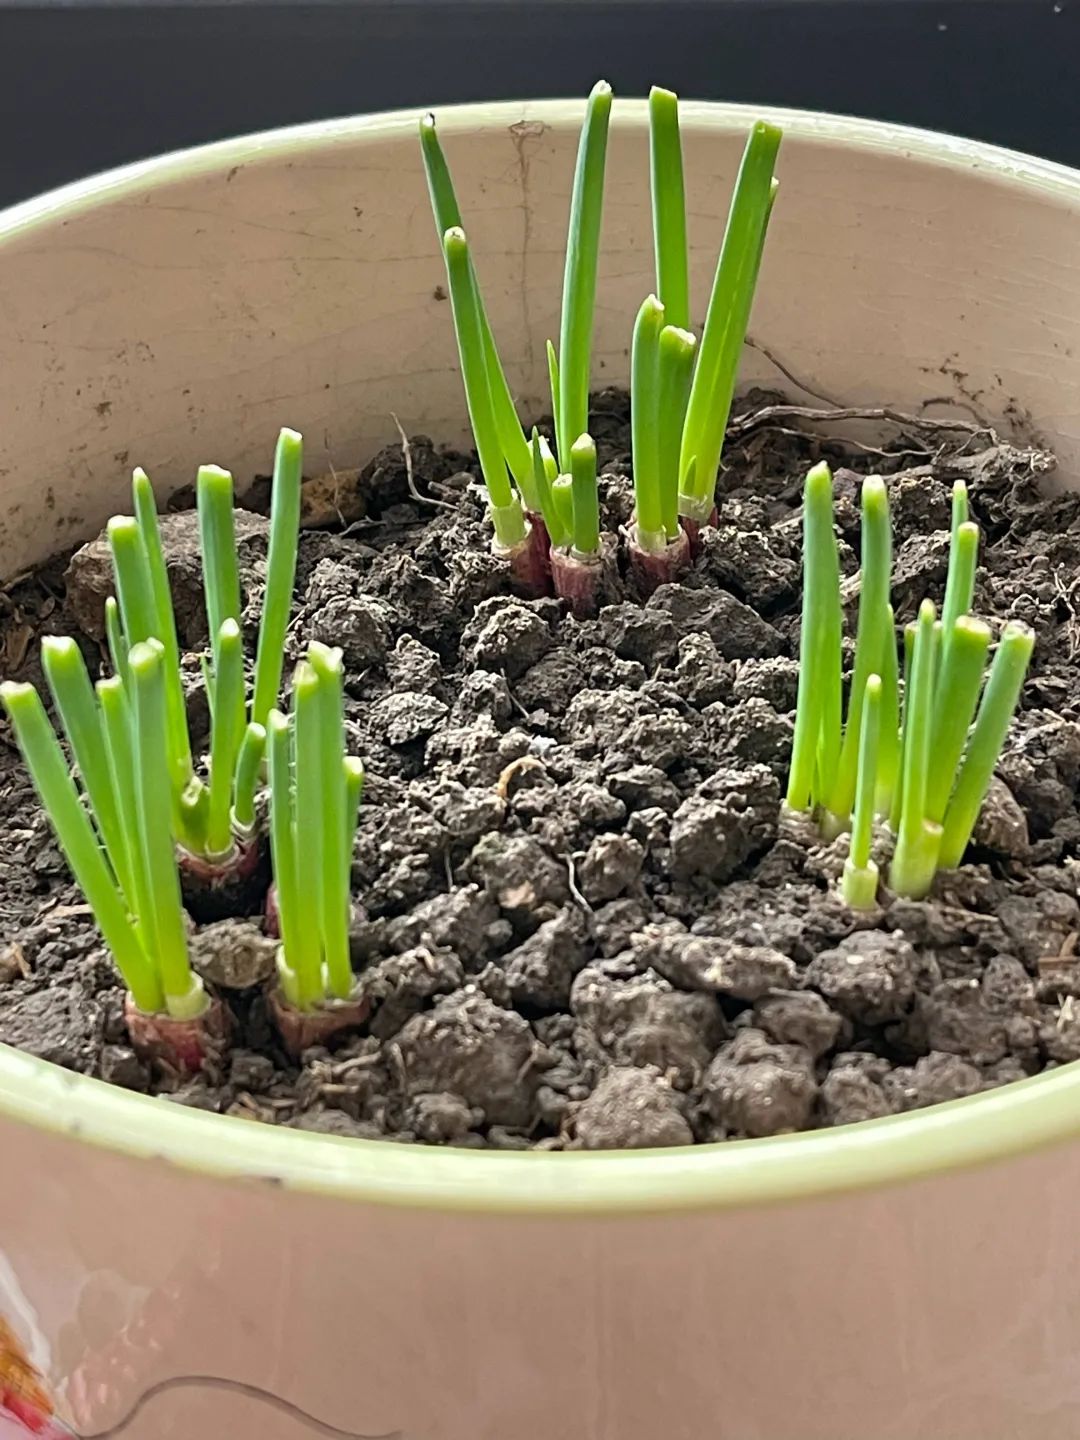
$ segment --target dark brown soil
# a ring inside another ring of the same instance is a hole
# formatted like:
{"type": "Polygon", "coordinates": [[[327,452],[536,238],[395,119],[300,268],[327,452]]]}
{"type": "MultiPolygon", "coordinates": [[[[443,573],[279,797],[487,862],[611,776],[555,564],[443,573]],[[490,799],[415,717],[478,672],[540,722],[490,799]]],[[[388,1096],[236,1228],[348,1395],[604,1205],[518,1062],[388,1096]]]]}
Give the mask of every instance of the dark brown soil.
{"type": "MultiPolygon", "coordinates": [[[[601,1148],[692,1143],[845,1123],[967,1095],[1080,1057],[1078,862],[1080,754],[1080,497],[1053,494],[1047,454],[998,444],[990,433],[887,423],[888,453],[846,445],[758,395],[733,426],[717,527],[686,584],[661,588],[644,608],[630,593],[586,624],[568,619],[557,601],[524,602],[506,594],[504,566],[489,555],[482,500],[462,458],[413,440],[410,477],[397,450],[343,481],[347,527],[303,533],[294,635],[344,646],[350,743],[369,768],[353,876],[366,916],[353,927],[354,962],[372,1009],[366,1032],[291,1066],[276,1047],[259,986],[229,993],[238,1038],[222,1072],[172,1089],[171,1100],[320,1132],[480,1147],[601,1148]],[[854,916],[834,896],[844,846],[779,820],[796,700],[801,481],[808,464],[823,455],[836,464],[844,572],[857,570],[859,470],[888,473],[898,552],[894,601],[901,622],[944,587],[951,480],[964,476],[984,538],[976,608],[996,625],[1023,618],[1039,633],[1034,666],[970,860],[926,902],[894,901],[873,916],[854,916]]],[[[0,1041],[136,1090],[168,1088],[133,1056],[123,1025],[121,990],[5,731],[0,736],[0,1041]]],[[[66,580],[58,563],[0,594],[4,673],[37,679],[37,635],[70,629],[98,664],[99,606],[109,583],[100,552],[88,546],[66,580]]],[[[254,920],[201,931],[195,951],[211,976],[259,980],[273,957],[254,920]]],[[[595,406],[608,525],[629,518],[626,398],[607,392],[595,406]]],[[[193,648],[205,638],[191,520],[178,514],[165,526],[183,638],[193,648]]],[[[266,524],[255,514],[242,524],[241,554],[250,619],[258,613],[266,524]]],[[[206,711],[194,662],[190,703],[197,728],[206,711]]]]}

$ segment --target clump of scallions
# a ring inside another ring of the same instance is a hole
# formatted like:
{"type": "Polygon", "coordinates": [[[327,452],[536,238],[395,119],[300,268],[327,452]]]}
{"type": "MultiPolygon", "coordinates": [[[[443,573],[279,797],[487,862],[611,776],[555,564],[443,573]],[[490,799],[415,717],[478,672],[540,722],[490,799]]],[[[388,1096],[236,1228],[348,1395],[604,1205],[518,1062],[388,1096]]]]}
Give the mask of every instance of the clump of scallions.
{"type": "Polygon", "coordinates": [[[152,487],[144,471],[136,470],[133,483],[134,516],[114,517],[107,526],[117,597],[106,602],[106,631],[115,674],[126,678],[131,647],[154,638],[162,646],[166,715],[166,771],[170,818],[189,892],[200,892],[194,907],[207,919],[222,909],[213,892],[252,873],[257,861],[255,794],[264,754],[266,718],[278,699],[287,626],[295,575],[302,472],[302,439],[295,431],[282,430],[275,454],[266,583],[250,704],[246,696],[240,591],[235,536],[232,475],[216,466],[203,466],[197,474],[196,489],[210,655],[203,665],[211,718],[211,737],[204,775],[197,769],[190,741],[174,614],[152,487]]]}
{"type": "MultiPolygon", "coordinates": [[[[421,143],[433,209],[444,254],[469,413],[495,531],[494,550],[509,560],[515,585],[525,595],[560,594],[579,618],[595,613],[607,590],[605,556],[616,540],[600,533],[594,450],[588,435],[588,398],[611,89],[601,81],[590,94],[579,144],[569,218],[559,344],[547,344],[555,447],[534,433],[531,446],[523,435],[482,300],[460,210],[431,114],[421,120],[421,143]]],[[[691,327],[686,210],[677,96],[655,87],[649,97],[656,292],[642,304],[633,333],[631,393],[635,517],[628,536],[629,567],[642,594],[679,577],[697,552],[700,527],[713,518],[716,477],[777,183],[772,176],[782,132],[761,121],[750,132],[731,204],[700,344],[691,327]]]]}
{"type": "Polygon", "coordinates": [[[228,1014],[191,970],[182,880],[202,880],[212,886],[254,869],[257,786],[265,749],[265,722],[277,701],[296,564],[302,458],[301,436],[282,430],[275,459],[266,589],[250,707],[246,695],[231,476],[209,465],[198,473],[197,499],[211,655],[204,668],[213,723],[205,779],[196,769],[190,741],[175,620],[153,491],[145,472],[136,470],[133,483],[134,517],[113,517],[107,529],[118,597],[106,601],[106,633],[114,674],[92,683],[81,651],[70,637],[46,637],[42,645],[42,667],[77,775],[76,782],[34,686],[8,682],[0,692],[34,785],[128,991],[127,1021],[136,1049],[178,1071],[199,1069],[224,1041],[228,1014]]]}
{"type": "Polygon", "coordinates": [[[0,693],[38,795],[70,867],[91,908],[128,992],[128,1025],[136,1046],[180,1071],[197,1071],[225,1036],[224,1012],[191,969],[174,843],[168,772],[168,662],[164,647],[155,637],[138,640],[125,652],[123,673],[92,684],[79,647],[70,637],[47,637],[41,646],[44,673],[81,782],[81,793],[34,686],[5,682],[0,693]]]}
{"type": "Polygon", "coordinates": [[[846,716],[843,712],[841,646],[843,625],[831,473],[824,462],[810,470],[804,492],[804,575],[798,704],[787,804],[791,810],[816,814],[827,836],[851,829],[850,850],[842,881],[843,896],[856,909],[875,905],[879,878],[871,853],[875,818],[890,825],[895,843],[887,884],[894,893],[917,899],[929,892],[938,869],[954,868],[962,862],[1019,698],[1035,640],[1028,626],[1006,624],[987,674],[990,628],[969,613],[974,591],[979,534],[969,516],[966,486],[954,486],[949,567],[940,621],[932,600],[922,601],[917,621],[906,629],[903,701],[901,708],[897,640],[890,599],[891,528],[885,482],[874,475],[863,481],[860,589],[855,652],[846,716]]]}
{"type": "Polygon", "coordinates": [[[276,1017],[287,1046],[294,1054],[365,1018],[367,1003],[354,996],[349,941],[351,860],[364,774],[361,762],[345,753],[342,651],[313,642],[293,674],[291,717],[272,709],[267,721],[272,853],[276,892],[277,927],[281,943],[278,956],[279,987],[274,996],[276,1017]]]}
{"type": "Polygon", "coordinates": [[[579,616],[596,612],[602,581],[602,549],[596,481],[595,449],[588,435],[588,401],[607,140],[612,94],[607,82],[598,82],[589,98],[578,150],[569,221],[559,346],[547,345],[555,432],[554,450],[536,433],[530,446],[518,420],[479,290],[474,263],[433,116],[423,117],[420,127],[422,149],[436,224],[443,248],[467,404],[495,532],[494,550],[509,560],[514,581],[523,594],[538,596],[556,590],[579,616]]]}
{"type": "Polygon", "coordinates": [[[686,208],[677,96],[655,87],[650,94],[651,181],[656,287],[640,308],[633,332],[631,375],[632,439],[635,515],[630,544],[631,566],[643,592],[677,578],[687,568],[697,547],[700,526],[713,518],[715,484],[768,225],[779,183],[772,177],[782,133],[777,127],[759,121],[751,129],[734,191],[700,345],[691,328],[686,208]]]}

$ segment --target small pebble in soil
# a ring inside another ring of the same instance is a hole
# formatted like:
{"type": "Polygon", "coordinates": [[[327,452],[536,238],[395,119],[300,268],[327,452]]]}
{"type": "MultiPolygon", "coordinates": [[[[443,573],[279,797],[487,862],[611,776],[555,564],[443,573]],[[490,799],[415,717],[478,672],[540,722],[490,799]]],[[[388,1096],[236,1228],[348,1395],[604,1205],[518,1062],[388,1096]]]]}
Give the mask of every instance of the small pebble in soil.
{"type": "Polygon", "coordinates": [[[690,703],[702,709],[709,705],[730,699],[733,692],[733,665],[722,658],[713,640],[706,634],[693,632],[680,638],[678,644],[678,659],[675,668],[676,685],[680,694],[690,703]]]}
{"type": "Polygon", "coordinates": [[[522,933],[530,933],[570,898],[568,872],[535,840],[526,836],[509,836],[493,833],[483,837],[474,848],[469,860],[469,870],[476,879],[484,884],[507,918],[522,933]]]}
{"type": "Polygon", "coordinates": [[[420,946],[377,961],[363,969],[357,983],[357,994],[372,1001],[372,1011],[368,1026],[371,1034],[381,1039],[387,1039],[398,1033],[409,1018],[421,1012],[433,997],[454,992],[464,983],[464,972],[460,959],[450,951],[420,946]]]}
{"type": "Polygon", "coordinates": [[[1004,780],[993,777],[972,835],[972,842],[979,848],[1017,859],[1022,859],[1027,855],[1030,845],[1026,816],[1004,780]]]}
{"type": "Polygon", "coordinates": [[[448,706],[435,696],[416,691],[401,690],[379,701],[372,709],[370,720],[375,729],[390,747],[405,746],[425,738],[434,732],[448,713],[448,706]]]}
{"type": "Polygon", "coordinates": [[[799,667],[796,659],[779,656],[761,659],[748,659],[736,664],[732,689],[734,700],[741,702],[760,700],[767,702],[778,714],[784,715],[795,712],[797,700],[798,676],[799,667]]]}
{"type": "Polygon", "coordinates": [[[589,960],[590,952],[585,918],[578,906],[565,906],[551,919],[543,923],[536,932],[504,956],[501,962],[510,1003],[527,1013],[565,1010],[569,1003],[573,979],[589,960]]]}
{"type": "Polygon", "coordinates": [[[590,905],[597,906],[621,896],[635,884],[640,874],[645,856],[644,847],[630,835],[606,834],[595,837],[579,867],[578,882],[582,892],[590,905]]]}

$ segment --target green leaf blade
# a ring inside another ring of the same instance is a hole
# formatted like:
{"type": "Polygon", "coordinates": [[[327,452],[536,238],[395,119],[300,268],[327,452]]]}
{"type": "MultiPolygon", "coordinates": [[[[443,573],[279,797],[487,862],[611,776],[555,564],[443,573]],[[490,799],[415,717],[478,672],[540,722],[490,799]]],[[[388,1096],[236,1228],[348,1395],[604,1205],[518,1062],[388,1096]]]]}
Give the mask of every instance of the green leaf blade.
{"type": "Polygon", "coordinates": [[[139,1008],[150,1014],[164,1009],[164,997],[157,971],[140,944],[119,887],[108,866],[37,692],[29,685],[5,682],[0,685],[0,697],[8,714],[38,797],[48,816],[68,864],[91,909],[125,983],[139,1008]]]}
{"type": "Polygon", "coordinates": [[[804,813],[831,789],[839,756],[841,693],[841,639],[842,619],[839,586],[839,566],[833,520],[833,490],[831,470],[823,461],[809,470],[804,487],[803,528],[804,573],[798,692],[793,753],[786,800],[789,808],[804,813]]]}
{"type": "MultiPolygon", "coordinates": [[[[164,663],[170,772],[178,777],[191,775],[193,768],[185,699],[181,680],[179,648],[171,590],[165,559],[155,498],[151,482],[143,469],[137,468],[133,475],[133,500],[136,518],[145,551],[155,614],[155,623],[151,633],[164,647],[164,663]]],[[[139,639],[148,639],[151,635],[141,635],[139,639]]]]}
{"type": "Polygon", "coordinates": [[[196,483],[196,498],[204,576],[204,590],[208,626],[214,660],[215,677],[218,663],[216,648],[223,624],[230,619],[240,624],[241,603],[235,532],[233,481],[230,472],[212,464],[199,467],[196,483]]]}
{"type": "Polygon", "coordinates": [[[750,133],[733,194],[705,323],[684,427],[680,466],[685,485],[680,507],[695,518],[712,510],[712,496],[763,251],[764,239],[774,200],[773,172],[781,139],[779,127],[757,121],[750,133]]]}
{"type": "Polygon", "coordinates": [[[658,456],[659,480],[663,526],[668,541],[677,540],[680,530],[678,517],[680,448],[697,347],[696,337],[687,330],[666,324],[659,337],[658,456]]]}
{"type": "Polygon", "coordinates": [[[659,434],[660,412],[659,394],[660,338],[665,319],[664,307],[655,296],[649,296],[640,307],[633,331],[631,370],[631,405],[632,459],[637,543],[644,549],[662,550],[667,544],[660,474],[659,434]]]}
{"type": "Polygon", "coordinates": [[[481,328],[480,314],[468,243],[463,230],[451,228],[444,235],[444,251],[466,400],[483,478],[487,488],[498,543],[510,550],[524,539],[524,519],[520,504],[511,487],[506,462],[495,421],[481,328]]]}
{"type": "Polygon", "coordinates": [[[835,786],[826,797],[826,804],[837,829],[845,827],[854,802],[861,749],[861,715],[867,681],[871,674],[879,672],[887,633],[892,562],[892,538],[887,489],[882,477],[867,476],[862,486],[861,505],[861,555],[859,605],[854,670],[851,684],[847,718],[835,786]]]}
{"type": "Polygon", "coordinates": [[[283,427],[277,440],[271,495],[270,532],[267,560],[267,577],[257,649],[251,718],[254,723],[264,727],[269,711],[278,704],[286,638],[294,588],[298,548],[303,470],[303,440],[299,432],[283,427]]]}
{"type": "Polygon", "coordinates": [[[599,80],[589,96],[580,139],[571,200],[565,267],[559,349],[558,458],[563,467],[577,438],[587,431],[591,351],[602,217],[607,142],[612,100],[611,86],[599,80]]]}
{"type": "Polygon", "coordinates": [[[597,482],[597,461],[595,445],[588,434],[582,434],[570,448],[571,472],[571,491],[573,515],[573,549],[579,556],[597,556],[600,552],[599,508],[597,482]]]}
{"type": "Polygon", "coordinates": [[[167,773],[167,741],[163,646],[155,639],[133,645],[129,657],[133,695],[135,783],[140,838],[153,914],[154,955],[165,997],[165,1008],[174,1018],[191,1018],[203,1012],[207,1003],[200,982],[191,971],[171,821],[170,798],[161,778],[167,773]]]}
{"type": "Polygon", "coordinates": [[[953,794],[945,815],[940,861],[943,868],[954,868],[960,864],[976,823],[1014,713],[1018,704],[1034,646],[1034,634],[1027,626],[1012,621],[1006,627],[991,666],[990,673],[953,794]]]}
{"type": "Polygon", "coordinates": [[[649,95],[650,135],[650,170],[657,293],[668,323],[684,330],[690,327],[689,277],[684,175],[677,96],[672,92],[654,86],[649,95]]]}

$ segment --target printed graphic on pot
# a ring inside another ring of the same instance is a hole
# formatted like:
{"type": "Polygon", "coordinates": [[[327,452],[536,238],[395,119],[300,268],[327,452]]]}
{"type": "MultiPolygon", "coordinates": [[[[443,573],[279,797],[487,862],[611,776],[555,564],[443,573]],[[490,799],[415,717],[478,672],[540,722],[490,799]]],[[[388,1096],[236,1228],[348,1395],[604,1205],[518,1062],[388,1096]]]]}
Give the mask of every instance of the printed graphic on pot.
{"type": "Polygon", "coordinates": [[[74,1433],[55,1418],[54,1407],[45,1380],[27,1354],[11,1324],[0,1313],[0,1437],[28,1434],[43,1437],[66,1437],[74,1433]]]}
{"type": "Polygon", "coordinates": [[[270,1391],[225,1377],[208,1375],[182,1375],[161,1380],[133,1396],[126,1411],[117,1422],[103,1430],[83,1432],[70,1427],[56,1415],[56,1402],[43,1375],[28,1353],[29,1345],[19,1337],[13,1324],[0,1313],[0,1440],[26,1440],[30,1435],[38,1440],[116,1440],[131,1432],[137,1419],[150,1419],[151,1408],[158,1406],[167,1411],[170,1394],[195,1391],[208,1395],[225,1393],[245,1398],[253,1410],[271,1410],[292,1423],[288,1431],[299,1439],[310,1436],[326,1437],[330,1440],[405,1440],[401,1432],[385,1432],[378,1436],[332,1426],[270,1391]]]}

